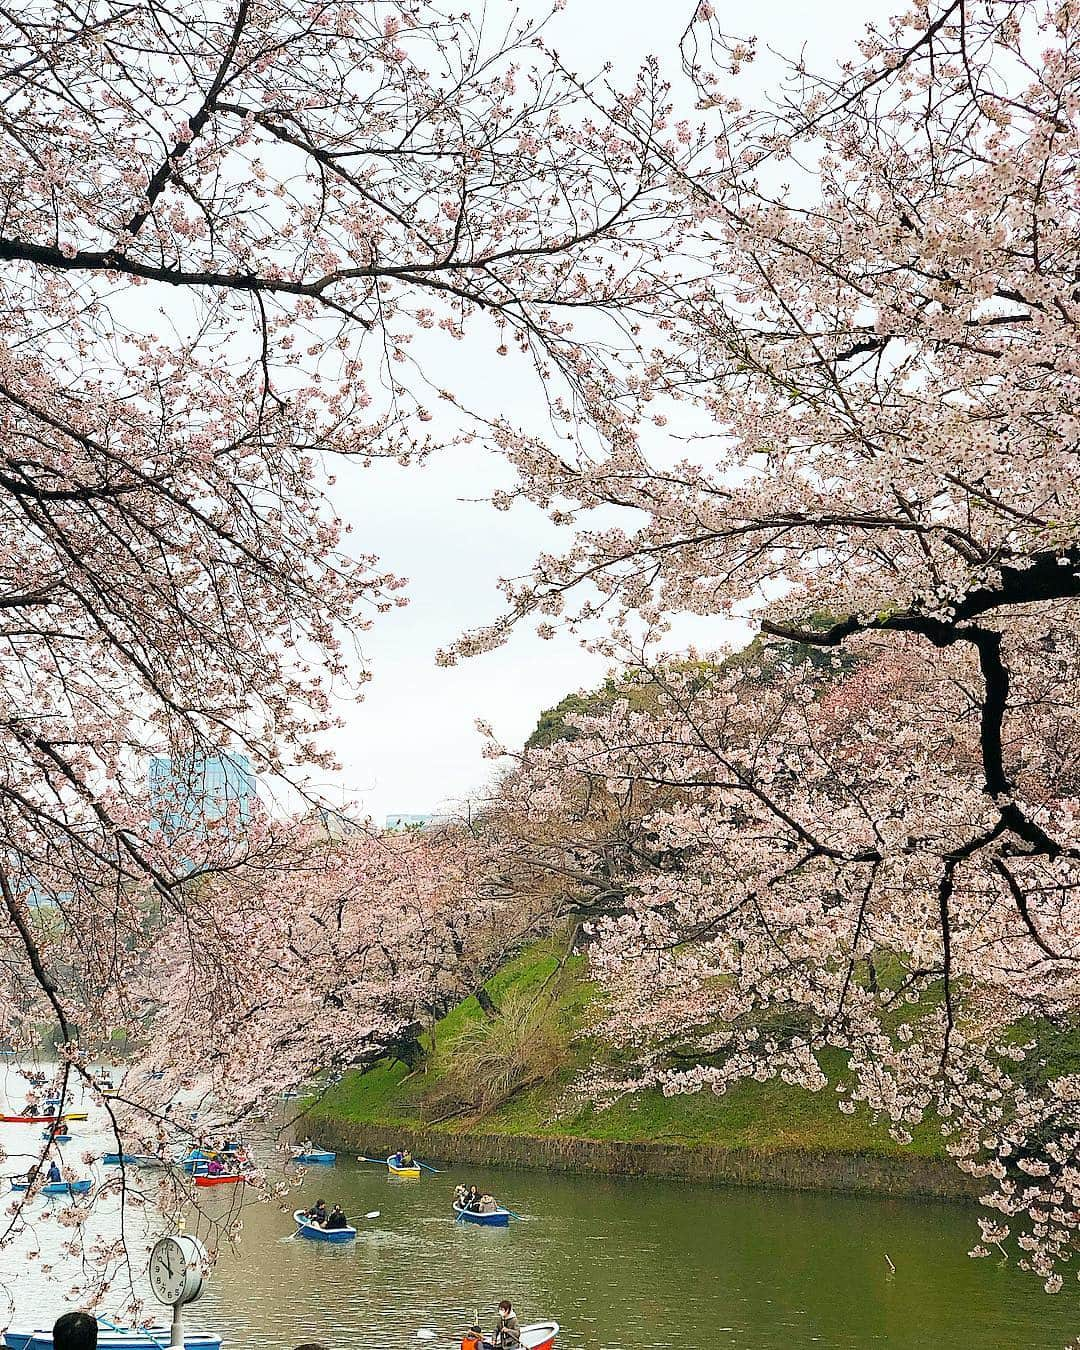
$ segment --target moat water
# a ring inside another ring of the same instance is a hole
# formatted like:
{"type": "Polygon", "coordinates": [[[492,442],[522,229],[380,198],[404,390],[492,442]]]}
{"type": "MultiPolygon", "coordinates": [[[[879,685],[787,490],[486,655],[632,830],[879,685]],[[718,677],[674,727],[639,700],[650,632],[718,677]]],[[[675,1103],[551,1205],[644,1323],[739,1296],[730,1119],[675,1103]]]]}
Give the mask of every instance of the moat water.
{"type": "MultiPolygon", "coordinates": [[[[230,1348],[284,1350],[314,1340],[337,1350],[404,1350],[421,1345],[454,1348],[475,1313],[489,1327],[499,1298],[511,1297],[523,1322],[557,1319],[563,1327],[557,1350],[706,1350],[727,1346],[753,1350],[819,1350],[823,1347],[893,1350],[1059,1350],[1080,1333],[1080,1287],[1073,1278],[1056,1298],[1045,1295],[1038,1281],[997,1260],[972,1261],[965,1253],[979,1240],[974,1207],[837,1195],[757,1192],[680,1184],[457,1168],[415,1181],[390,1178],[385,1169],[347,1159],[331,1169],[311,1168],[288,1208],[322,1198],[341,1202],[360,1230],[356,1242],[339,1248],[295,1238],[289,1213],[234,1186],[198,1193],[210,1214],[236,1213],[244,1225],[238,1253],[224,1252],[201,1300],[187,1311],[187,1326],[218,1331],[230,1348]],[[523,1217],[502,1231],[453,1223],[450,1194],[457,1181],[476,1181],[523,1217]]],[[[70,1303],[64,1285],[47,1279],[25,1253],[35,1245],[45,1261],[56,1260],[64,1234],[46,1215],[54,1201],[35,1201],[33,1232],[0,1251],[0,1320],[47,1327],[70,1303]]],[[[4,1126],[2,1174],[17,1172],[19,1151],[37,1146],[36,1127],[4,1126]]],[[[131,1215],[128,1234],[135,1268],[141,1270],[161,1222],[131,1215]]],[[[108,1146],[90,1121],[64,1152],[75,1164],[83,1150],[108,1146]]],[[[115,1230],[116,1214],[107,1205],[91,1214],[89,1229],[115,1230]]],[[[200,1221],[192,1216],[186,1231],[200,1233],[200,1221]]]]}

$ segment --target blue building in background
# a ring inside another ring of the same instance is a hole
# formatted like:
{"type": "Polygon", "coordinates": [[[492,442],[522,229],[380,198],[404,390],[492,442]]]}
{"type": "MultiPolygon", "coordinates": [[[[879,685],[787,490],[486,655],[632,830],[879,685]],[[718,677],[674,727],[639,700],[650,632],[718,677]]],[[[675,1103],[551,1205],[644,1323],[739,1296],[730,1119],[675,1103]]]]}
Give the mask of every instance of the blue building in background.
{"type": "Polygon", "coordinates": [[[433,821],[434,817],[430,814],[412,813],[395,813],[387,816],[385,826],[386,830],[422,829],[433,821]]]}
{"type": "Polygon", "coordinates": [[[188,849],[186,860],[190,864],[215,830],[217,823],[228,820],[230,832],[242,835],[249,825],[256,794],[256,779],[247,756],[238,754],[215,756],[194,756],[189,758],[153,757],[149,763],[149,795],[151,807],[164,833],[171,843],[178,843],[188,849]]]}

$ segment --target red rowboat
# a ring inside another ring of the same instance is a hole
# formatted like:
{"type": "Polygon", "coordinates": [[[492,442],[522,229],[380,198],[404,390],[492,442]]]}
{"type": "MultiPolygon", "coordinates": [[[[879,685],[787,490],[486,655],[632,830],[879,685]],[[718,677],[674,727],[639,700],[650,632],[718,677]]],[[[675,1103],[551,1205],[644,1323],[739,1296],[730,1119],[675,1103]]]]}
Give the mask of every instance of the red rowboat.
{"type": "Polygon", "coordinates": [[[555,1339],[560,1329],[559,1324],[553,1321],[527,1325],[521,1328],[521,1343],[522,1350],[553,1350],[555,1339]]]}
{"type": "Polygon", "coordinates": [[[56,1115],[43,1116],[41,1115],[12,1115],[0,1114],[0,1123],[22,1123],[26,1124],[55,1123],[57,1119],[56,1115]]]}
{"type": "Polygon", "coordinates": [[[199,1175],[194,1177],[194,1185],[203,1187],[242,1182],[245,1178],[240,1174],[224,1174],[222,1175],[199,1175]]]}

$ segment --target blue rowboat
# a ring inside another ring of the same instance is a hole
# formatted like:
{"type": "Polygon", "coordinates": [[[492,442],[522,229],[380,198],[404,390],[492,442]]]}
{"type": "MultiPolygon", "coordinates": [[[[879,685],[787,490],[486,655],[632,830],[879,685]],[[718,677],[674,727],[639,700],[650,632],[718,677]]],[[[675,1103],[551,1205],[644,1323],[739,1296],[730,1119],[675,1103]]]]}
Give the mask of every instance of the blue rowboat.
{"type": "Polygon", "coordinates": [[[467,1210],[455,1203],[453,1207],[456,1217],[460,1220],[485,1226],[507,1227],[512,1216],[509,1211],[499,1208],[491,1212],[485,1213],[467,1210]]]}
{"type": "Polygon", "coordinates": [[[148,1168],[159,1168],[165,1166],[164,1160],[154,1155],[122,1154],[114,1152],[103,1153],[101,1161],[105,1165],[118,1165],[122,1163],[126,1166],[148,1168]]]}
{"type": "MultiPolygon", "coordinates": [[[[90,1191],[92,1183],[90,1179],[71,1181],[49,1182],[42,1186],[40,1193],[46,1195],[79,1194],[85,1194],[90,1191]]],[[[24,1180],[14,1180],[10,1181],[12,1191],[24,1192],[30,1189],[29,1184],[24,1180]]]]}
{"type": "MultiPolygon", "coordinates": [[[[170,1328],[166,1326],[150,1326],[138,1329],[99,1330],[97,1340],[98,1350],[170,1350],[170,1328]]],[[[27,1330],[10,1329],[3,1335],[3,1345],[9,1350],[53,1350],[52,1331],[43,1329],[27,1330]]],[[[184,1350],[221,1350],[221,1337],[213,1333],[192,1331],[184,1334],[184,1350]]]]}
{"type": "Polygon", "coordinates": [[[337,1229],[325,1229],[313,1222],[305,1216],[303,1211],[296,1211],[293,1216],[297,1227],[297,1235],[312,1240],[333,1243],[343,1243],[355,1239],[357,1230],[353,1227],[348,1227],[337,1229]]]}
{"type": "Polygon", "coordinates": [[[308,1165],[333,1165],[336,1160],[336,1153],[331,1151],[313,1149],[305,1152],[294,1153],[292,1160],[297,1163],[308,1165]]]}
{"type": "Polygon", "coordinates": [[[71,1141],[72,1135],[65,1133],[54,1134],[47,1130],[42,1131],[42,1138],[58,1143],[67,1143],[71,1141]]]}

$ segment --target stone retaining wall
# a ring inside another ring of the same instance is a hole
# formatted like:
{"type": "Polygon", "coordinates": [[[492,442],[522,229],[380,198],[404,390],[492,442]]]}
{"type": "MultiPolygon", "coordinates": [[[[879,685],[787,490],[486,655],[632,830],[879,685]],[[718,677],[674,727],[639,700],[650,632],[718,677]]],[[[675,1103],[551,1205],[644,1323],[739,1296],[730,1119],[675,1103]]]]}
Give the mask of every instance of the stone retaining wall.
{"type": "Polygon", "coordinates": [[[974,1199],[980,1186],[948,1162],[909,1155],[893,1157],[867,1153],[830,1153],[805,1150],[769,1151],[655,1143],[635,1143],[415,1129],[362,1123],[343,1119],[315,1108],[300,1127],[324,1147],[380,1158],[403,1146],[429,1161],[588,1174],[649,1177],[775,1189],[846,1192],[922,1198],[974,1199]]]}

